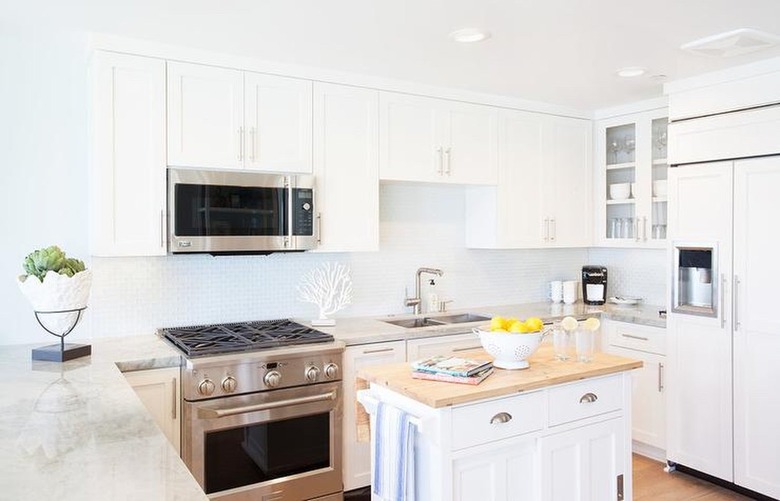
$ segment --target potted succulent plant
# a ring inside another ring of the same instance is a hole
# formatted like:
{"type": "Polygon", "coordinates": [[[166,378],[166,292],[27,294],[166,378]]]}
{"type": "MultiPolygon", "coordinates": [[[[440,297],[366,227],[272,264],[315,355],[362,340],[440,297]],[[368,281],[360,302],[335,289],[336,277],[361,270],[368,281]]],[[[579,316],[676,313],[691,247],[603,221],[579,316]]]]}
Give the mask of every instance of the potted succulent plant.
{"type": "Polygon", "coordinates": [[[31,303],[38,321],[46,331],[60,338],[60,344],[33,350],[33,359],[62,361],[87,355],[92,351],[89,345],[66,345],[63,338],[71,332],[81,318],[82,311],[86,308],[92,281],[92,272],[86,269],[83,262],[74,258],[69,258],[57,245],[31,252],[22,263],[25,274],[19,276],[17,280],[21,291],[31,303]]]}

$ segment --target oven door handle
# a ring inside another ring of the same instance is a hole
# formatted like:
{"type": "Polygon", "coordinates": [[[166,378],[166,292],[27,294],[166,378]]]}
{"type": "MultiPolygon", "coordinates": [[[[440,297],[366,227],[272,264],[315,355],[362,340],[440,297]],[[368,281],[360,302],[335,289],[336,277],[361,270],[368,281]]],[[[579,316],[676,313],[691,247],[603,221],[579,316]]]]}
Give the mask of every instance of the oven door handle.
{"type": "Polygon", "coordinates": [[[241,414],[278,408],[283,407],[331,400],[335,400],[337,396],[336,392],[332,391],[322,395],[315,395],[284,400],[224,409],[204,407],[198,409],[198,417],[202,419],[210,419],[221,418],[241,414]]]}

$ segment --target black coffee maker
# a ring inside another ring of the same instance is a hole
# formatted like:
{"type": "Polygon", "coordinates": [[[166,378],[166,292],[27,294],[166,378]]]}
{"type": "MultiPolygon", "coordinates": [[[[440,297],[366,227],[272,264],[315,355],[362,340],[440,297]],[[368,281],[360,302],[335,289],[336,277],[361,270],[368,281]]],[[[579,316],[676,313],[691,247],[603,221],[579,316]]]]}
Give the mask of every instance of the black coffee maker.
{"type": "Polygon", "coordinates": [[[607,280],[607,268],[602,266],[582,266],[582,295],[584,303],[590,305],[602,305],[606,303],[607,280]]]}

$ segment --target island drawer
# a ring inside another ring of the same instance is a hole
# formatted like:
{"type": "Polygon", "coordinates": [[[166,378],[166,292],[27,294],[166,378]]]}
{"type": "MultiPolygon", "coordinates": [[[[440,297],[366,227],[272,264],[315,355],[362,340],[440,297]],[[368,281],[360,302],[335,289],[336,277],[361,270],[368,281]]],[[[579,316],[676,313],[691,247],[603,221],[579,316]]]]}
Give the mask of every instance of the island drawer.
{"type": "Polygon", "coordinates": [[[620,409],[622,404],[622,379],[618,376],[609,376],[611,377],[589,379],[579,383],[570,384],[550,389],[548,393],[549,399],[549,425],[554,426],[602,414],[620,409]]]}
{"type": "Polygon", "coordinates": [[[544,394],[540,392],[534,392],[456,408],[452,409],[452,449],[460,449],[507,438],[542,429],[544,425],[544,415],[540,411],[544,404],[544,394]]]}

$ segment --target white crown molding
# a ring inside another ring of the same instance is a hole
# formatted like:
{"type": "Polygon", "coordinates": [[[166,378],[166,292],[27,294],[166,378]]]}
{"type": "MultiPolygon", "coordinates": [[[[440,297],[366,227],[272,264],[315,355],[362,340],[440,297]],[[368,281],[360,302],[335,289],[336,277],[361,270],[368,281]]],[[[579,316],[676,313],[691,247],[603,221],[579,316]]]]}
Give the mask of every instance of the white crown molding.
{"type": "Polygon", "coordinates": [[[322,68],[268,61],[205,50],[177,46],[101,33],[89,33],[89,45],[92,50],[102,50],[157,58],[176,61],[196,63],[270,74],[288,76],[318,81],[446,99],[575,118],[592,119],[592,112],[548,103],[452,88],[434,86],[397,79],[364,75],[322,68]]]}
{"type": "Polygon", "coordinates": [[[613,118],[636,113],[652,111],[667,108],[669,103],[666,95],[661,97],[644,100],[618,106],[600,109],[593,112],[593,120],[599,120],[613,118]]]}
{"type": "Polygon", "coordinates": [[[664,94],[673,94],[715,85],[772,73],[780,71],[780,57],[776,57],[712,72],[678,80],[664,84],[664,94]]]}

